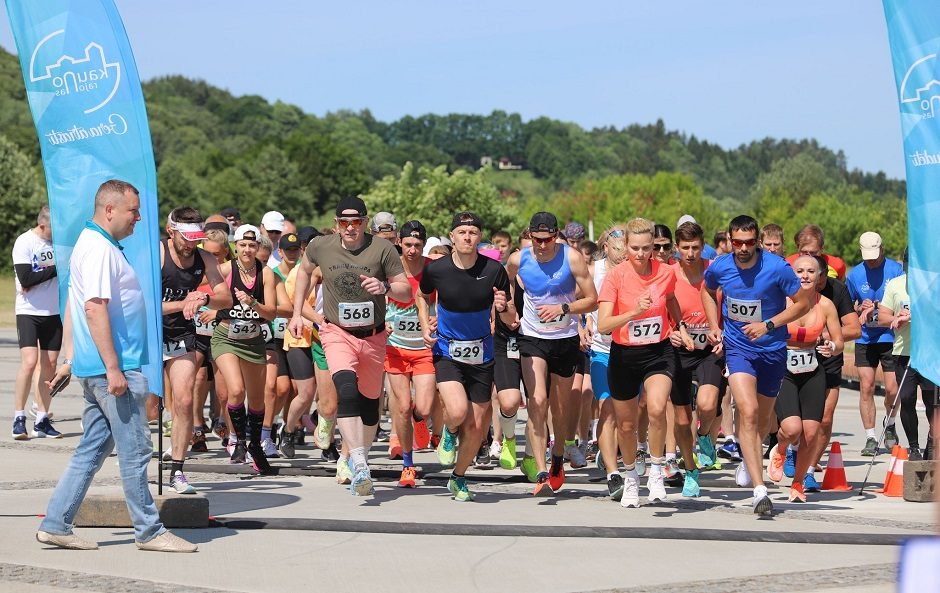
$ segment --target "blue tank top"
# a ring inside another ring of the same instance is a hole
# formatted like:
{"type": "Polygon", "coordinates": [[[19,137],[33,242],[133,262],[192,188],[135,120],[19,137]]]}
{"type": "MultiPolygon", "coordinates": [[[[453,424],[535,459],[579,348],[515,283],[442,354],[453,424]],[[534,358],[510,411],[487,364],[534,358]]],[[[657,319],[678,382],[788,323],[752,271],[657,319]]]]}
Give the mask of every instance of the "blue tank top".
{"type": "Polygon", "coordinates": [[[521,253],[519,274],[525,289],[520,331],[522,335],[550,339],[567,338],[578,334],[578,320],[576,315],[562,315],[547,322],[539,319],[537,307],[541,305],[555,305],[574,302],[577,285],[569,264],[569,245],[560,245],[555,257],[547,262],[538,262],[530,249],[524,249],[521,253]]]}

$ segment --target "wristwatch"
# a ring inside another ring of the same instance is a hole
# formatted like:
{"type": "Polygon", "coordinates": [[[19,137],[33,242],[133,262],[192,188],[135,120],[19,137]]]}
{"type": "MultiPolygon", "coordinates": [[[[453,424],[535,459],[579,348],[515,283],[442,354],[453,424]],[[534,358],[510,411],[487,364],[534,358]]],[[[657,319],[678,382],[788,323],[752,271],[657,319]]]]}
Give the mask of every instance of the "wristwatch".
{"type": "Polygon", "coordinates": [[[768,333],[774,331],[775,327],[775,324],[771,321],[773,320],[766,320],[765,323],[768,333]]]}
{"type": "Polygon", "coordinates": [[[381,282],[385,289],[385,293],[383,294],[387,294],[390,290],[390,284],[388,280],[381,282]]]}
{"type": "Polygon", "coordinates": [[[569,304],[567,303],[562,303],[561,307],[563,312],[565,315],[569,314],[570,310],[569,304]]]}

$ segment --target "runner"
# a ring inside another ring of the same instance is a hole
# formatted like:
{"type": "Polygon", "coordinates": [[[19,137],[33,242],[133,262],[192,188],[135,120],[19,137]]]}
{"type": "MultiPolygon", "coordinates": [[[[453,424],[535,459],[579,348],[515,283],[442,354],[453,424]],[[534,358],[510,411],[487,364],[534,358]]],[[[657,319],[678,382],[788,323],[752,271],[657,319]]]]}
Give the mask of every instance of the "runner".
{"type": "MultiPolygon", "coordinates": [[[[860,413],[867,440],[862,452],[862,456],[875,456],[878,440],[875,435],[876,407],[874,399],[875,375],[878,365],[882,367],[886,395],[884,402],[886,412],[891,408],[897,393],[898,386],[894,372],[893,346],[894,334],[890,328],[880,326],[878,321],[879,303],[882,299],[887,282],[903,274],[901,263],[884,256],[881,235],[871,231],[861,234],[859,242],[863,263],[853,268],[848,274],[846,284],[862,324],[861,337],[855,342],[855,364],[859,373],[860,393],[860,413]]],[[[884,443],[889,449],[898,442],[895,426],[895,417],[887,417],[884,443]]]]}
{"type": "Polygon", "coordinates": [[[26,406],[37,363],[40,369],[36,393],[38,404],[35,422],[31,433],[34,438],[61,438],[61,433],[55,429],[48,414],[51,403],[50,390],[45,383],[52,378],[62,342],[63,325],[59,313],[59,298],[55,257],[52,244],[52,231],[48,206],[43,206],[38,214],[36,226],[17,237],[12,252],[16,291],[15,310],[21,363],[15,380],[14,415],[12,434],[13,440],[26,440],[30,437],[26,427],[26,406]]]}
{"type": "MultiPolygon", "coordinates": [[[[704,243],[701,253],[701,258],[704,260],[712,260],[718,255],[715,249],[711,245],[704,243]]],[[[696,219],[692,215],[686,214],[679,218],[676,224],[676,230],[684,224],[684,223],[689,222],[698,224],[696,219]]]]}
{"type": "Polygon", "coordinates": [[[720,344],[713,346],[708,341],[709,326],[700,295],[705,271],[712,262],[701,257],[705,233],[697,223],[685,222],[676,231],[678,260],[673,266],[676,276],[675,295],[681,309],[682,319],[693,342],[694,350],[686,349],[677,332],[670,334],[671,344],[678,354],[678,363],[672,386],[672,402],[676,409],[677,419],[675,430],[686,468],[682,494],[688,497],[700,496],[699,469],[693,465],[691,434],[691,405],[693,398],[693,381],[697,383],[697,392],[694,398],[699,422],[696,434],[699,448],[698,465],[702,468],[711,468],[716,460],[716,450],[711,434],[717,415],[721,395],[728,385],[724,375],[725,362],[720,344]]]}
{"type": "Polygon", "coordinates": [[[274,211],[270,211],[265,213],[261,220],[260,230],[262,236],[270,241],[272,252],[268,261],[267,266],[274,268],[280,263],[280,255],[278,252],[279,241],[285,232],[285,218],[280,212],[274,211]]]}
{"type": "MultiPolygon", "coordinates": [[[[934,424],[934,413],[938,404],[937,395],[937,386],[910,366],[911,346],[911,318],[910,299],[907,289],[907,273],[889,281],[885,289],[884,298],[879,305],[878,325],[892,328],[895,336],[893,350],[895,361],[895,371],[899,385],[904,380],[899,392],[901,421],[908,441],[909,460],[916,461],[934,458],[933,444],[934,424]],[[917,390],[919,386],[929,426],[926,448],[923,453],[919,446],[918,422],[916,406],[917,390]]],[[[903,263],[906,273],[908,262],[908,250],[904,250],[903,263]]]]}
{"type": "Polygon", "coordinates": [[[450,235],[455,249],[450,256],[434,260],[425,268],[416,297],[417,309],[425,344],[432,349],[438,389],[444,405],[445,427],[437,452],[441,464],[455,466],[447,485],[457,502],[473,501],[473,496],[467,486],[465,474],[478,450],[491,413],[491,389],[494,378],[494,343],[490,323],[493,309],[508,325],[516,320],[515,306],[506,299],[509,283],[505,269],[496,261],[476,252],[482,236],[483,221],[472,212],[459,212],[453,218],[450,235]],[[431,296],[437,291],[437,327],[435,332],[430,316],[431,296]],[[458,448],[458,440],[466,445],[458,448]]]}
{"type": "Polygon", "coordinates": [[[212,317],[219,321],[213,333],[211,344],[212,354],[229,390],[227,407],[236,439],[231,455],[231,463],[245,463],[250,452],[255,470],[264,474],[271,472],[261,442],[261,435],[264,416],[265,364],[265,347],[260,325],[276,317],[276,288],[274,273],[255,257],[259,247],[260,231],[252,225],[241,224],[235,232],[236,260],[221,264],[220,269],[235,303],[232,307],[219,310],[212,317]]]}
{"type": "Polygon", "coordinates": [[[514,250],[512,242],[512,235],[505,230],[495,231],[491,237],[490,242],[500,250],[501,257],[500,262],[505,266],[509,256],[514,250]]]}
{"type": "Polygon", "coordinates": [[[169,455],[170,486],[179,494],[195,494],[195,488],[189,484],[182,468],[194,434],[193,399],[197,370],[202,366],[208,352],[203,341],[197,339],[195,320],[201,307],[225,308],[231,306],[233,301],[222,276],[216,259],[196,246],[198,241],[206,239],[202,217],[196,209],[189,207],[178,207],[169,213],[166,228],[168,239],[160,242],[163,330],[163,355],[164,367],[172,393],[171,414],[173,425],[169,455]],[[204,277],[212,292],[198,291],[204,277]]]}
{"type": "Polygon", "coordinates": [[[518,279],[524,293],[519,342],[523,378],[529,399],[528,404],[527,444],[533,455],[523,459],[523,464],[535,463],[536,483],[533,494],[540,495],[546,486],[555,493],[565,484],[564,461],[566,453],[574,469],[586,466],[586,458],[574,441],[580,407],[579,395],[571,390],[578,361],[583,359],[578,332],[578,316],[596,309],[597,294],[583,257],[577,250],[558,242],[558,224],[555,216],[547,212],[537,212],[528,224],[532,246],[510,256],[506,269],[511,281],[518,279]],[[550,405],[555,438],[551,454],[551,470],[546,472],[547,423],[550,405]]]}
{"type": "Polygon", "coordinates": [[[846,263],[839,257],[824,253],[824,234],[822,228],[815,224],[806,224],[794,236],[794,242],[797,248],[797,252],[787,257],[787,261],[792,265],[799,255],[822,255],[827,260],[827,276],[846,281],[846,263]]]}
{"type": "Polygon", "coordinates": [[[681,343],[691,350],[695,347],[682,321],[681,309],[675,295],[676,278],[674,269],[653,256],[654,226],[649,220],[636,218],[626,223],[627,260],[609,271],[600,290],[597,327],[598,332],[612,335],[608,377],[620,444],[626,467],[621,505],[625,507],[639,507],[639,476],[633,461],[637,452],[635,431],[639,412],[638,399],[642,388],[649,415],[649,443],[653,455],[647,484],[650,502],[666,501],[663,467],[665,459],[666,404],[669,399],[676,367],[676,354],[669,340],[670,327],[675,326],[681,337],[681,343]]]}
{"type": "MultiPolygon", "coordinates": [[[[769,453],[768,475],[772,481],[779,482],[785,474],[793,478],[789,496],[789,502],[806,502],[804,475],[811,475],[820,433],[819,429],[824,411],[826,396],[825,368],[820,364],[820,357],[827,358],[841,351],[843,346],[839,316],[835,306],[827,297],[817,294],[815,304],[808,314],[788,324],[787,369],[775,406],[779,427],[776,444],[769,453]],[[824,329],[829,337],[824,337],[824,329]]],[[[826,264],[824,259],[806,255],[797,257],[794,270],[803,289],[811,288],[816,291],[819,276],[825,274],[826,264]]]]}
{"type": "Polygon", "coordinates": [[[654,224],[653,239],[653,254],[662,264],[671,265],[675,260],[675,249],[672,233],[668,226],[661,224],[654,224]]]}
{"type": "MultiPolygon", "coordinates": [[[[430,438],[427,422],[436,393],[433,354],[424,342],[415,299],[426,267],[429,262],[422,254],[427,235],[425,227],[417,220],[405,222],[400,231],[401,262],[412,290],[412,298],[407,301],[399,301],[389,297],[386,321],[388,335],[386,348],[385,367],[393,399],[390,405],[391,413],[397,416],[398,435],[402,450],[403,469],[398,483],[400,487],[414,488],[416,475],[412,450],[428,448],[430,438]],[[412,401],[412,388],[415,396],[412,401]]],[[[435,293],[428,300],[430,323],[434,327],[435,305],[435,293]]]]}
{"type": "MultiPolygon", "coordinates": [[[[504,469],[511,470],[517,468],[517,444],[515,430],[518,410],[522,403],[522,392],[520,388],[522,381],[522,370],[519,349],[519,321],[515,320],[509,324],[504,322],[501,315],[496,315],[494,326],[494,383],[498,407],[497,423],[501,437],[498,448],[491,448],[491,457],[497,457],[499,465],[504,469]]],[[[516,282],[512,293],[514,310],[521,310],[523,306],[523,290],[516,282]]],[[[535,481],[535,472],[525,474],[531,482],[535,481]]],[[[534,470],[534,465],[529,465],[534,470]]]]}
{"type": "Polygon", "coordinates": [[[737,433],[743,459],[739,472],[748,475],[754,487],[752,505],[755,514],[771,514],[773,506],[763,482],[762,447],[763,435],[770,432],[775,399],[779,392],[786,369],[786,324],[803,316],[809,311],[815,295],[815,287],[804,288],[785,260],[761,250],[757,244],[758,224],[751,216],[741,215],[731,220],[728,233],[734,250],[733,256],[717,258],[705,271],[701,295],[710,330],[708,340],[714,346],[723,343],[730,387],[737,414],[737,433]],[[719,325],[717,289],[722,289],[721,318],[725,325],[719,325]],[[787,307],[787,296],[792,299],[794,305],[787,307]]]}
{"type": "Polygon", "coordinates": [[[762,250],[783,257],[784,253],[783,240],[784,232],[783,228],[776,224],[770,223],[761,228],[759,237],[762,250]]]}
{"type": "Polygon", "coordinates": [[[294,288],[294,314],[288,326],[294,337],[301,337],[303,329],[302,309],[311,287],[311,275],[318,265],[322,273],[324,300],[324,323],[320,328],[320,336],[338,396],[338,423],[344,445],[349,447],[350,462],[354,475],[350,485],[351,492],[358,496],[374,495],[374,489],[367,459],[378,425],[385,347],[386,296],[405,302],[411,297],[411,288],[394,246],[386,240],[364,233],[368,217],[365,203],[358,196],[341,199],[334,212],[338,233],[314,238],[307,247],[294,288]]]}
{"type": "Polygon", "coordinates": [[[578,222],[569,222],[564,228],[563,233],[565,240],[570,248],[579,249],[581,243],[585,238],[586,233],[583,225],[578,222]]]}

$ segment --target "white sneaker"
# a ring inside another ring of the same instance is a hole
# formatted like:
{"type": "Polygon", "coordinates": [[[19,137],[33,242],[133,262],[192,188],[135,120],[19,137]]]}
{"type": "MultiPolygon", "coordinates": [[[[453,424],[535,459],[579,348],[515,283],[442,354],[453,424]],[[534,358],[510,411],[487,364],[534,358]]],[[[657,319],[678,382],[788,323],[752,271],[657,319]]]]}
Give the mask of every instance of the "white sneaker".
{"type": "Polygon", "coordinates": [[[586,459],[583,453],[576,444],[565,445],[565,450],[564,457],[569,460],[571,467],[575,469],[582,468],[587,465],[586,459]]]}
{"type": "Polygon", "coordinates": [[[164,452],[162,457],[163,461],[172,461],[173,457],[172,456],[172,450],[168,448],[164,452]]]}
{"type": "Polygon", "coordinates": [[[664,486],[664,476],[661,472],[655,473],[651,471],[647,483],[647,487],[649,491],[648,499],[650,503],[658,502],[666,502],[667,498],[666,492],[664,486]]]}
{"type": "Polygon", "coordinates": [[[759,515],[771,515],[773,510],[773,505],[771,499],[769,498],[767,489],[764,485],[754,487],[752,503],[753,513],[759,515]]]}
{"type": "MultiPolygon", "coordinates": [[[[39,408],[36,402],[31,402],[30,406],[26,410],[27,415],[31,418],[35,420],[38,416],[39,408]]],[[[52,412],[47,412],[47,417],[51,420],[55,419],[52,412]]]]}
{"type": "Polygon", "coordinates": [[[624,477],[624,483],[623,492],[620,505],[625,508],[640,508],[639,493],[639,475],[635,469],[625,472],[624,477]]]}
{"type": "Polygon", "coordinates": [[[494,439],[490,446],[489,450],[489,454],[490,458],[499,459],[502,451],[502,445],[501,441],[494,439]]]}
{"type": "Polygon", "coordinates": [[[196,490],[188,481],[185,475],[182,471],[177,470],[172,476],[170,480],[170,485],[177,494],[196,494],[196,490]]]}
{"type": "Polygon", "coordinates": [[[735,481],[738,486],[743,487],[749,487],[751,484],[751,479],[745,463],[743,459],[738,466],[735,473],[735,481]]]}
{"type": "Polygon", "coordinates": [[[336,480],[338,484],[347,485],[351,483],[353,476],[348,464],[348,460],[341,457],[336,461],[336,480]]]}
{"type": "Polygon", "coordinates": [[[279,454],[275,445],[272,439],[269,438],[262,441],[261,445],[267,458],[278,458],[279,454]]]}

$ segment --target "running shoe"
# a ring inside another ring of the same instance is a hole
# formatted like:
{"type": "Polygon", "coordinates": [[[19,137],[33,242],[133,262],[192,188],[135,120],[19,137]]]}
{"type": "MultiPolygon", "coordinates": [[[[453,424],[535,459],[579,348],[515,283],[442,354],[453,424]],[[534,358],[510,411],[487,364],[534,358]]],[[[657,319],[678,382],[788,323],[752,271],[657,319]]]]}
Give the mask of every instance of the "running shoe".
{"type": "Polygon", "coordinates": [[[172,448],[168,448],[163,452],[162,459],[165,463],[166,462],[172,461],[173,457],[172,452],[172,448]]]}
{"type": "Polygon", "coordinates": [[[607,479],[608,491],[610,498],[615,501],[622,498],[624,489],[624,478],[618,473],[614,473],[607,479]]]}
{"type": "Polygon", "coordinates": [[[414,467],[409,466],[407,467],[403,467],[400,478],[397,485],[402,488],[415,488],[416,472],[414,467]]]}
{"type": "Polygon", "coordinates": [[[554,492],[558,492],[563,487],[565,480],[564,461],[563,457],[559,457],[553,456],[549,476],[549,484],[554,492]]]}
{"type": "Polygon", "coordinates": [[[474,467],[478,469],[492,469],[493,465],[492,460],[489,454],[489,448],[485,442],[481,444],[480,448],[474,458],[474,467]]]}
{"type": "Polygon", "coordinates": [[[335,442],[331,442],[327,448],[328,449],[321,450],[321,460],[331,463],[337,461],[340,457],[340,453],[336,446],[335,442]]]}
{"type": "Polygon", "coordinates": [[[430,433],[428,428],[426,419],[422,419],[421,421],[417,421],[412,420],[413,424],[413,444],[414,450],[422,450],[427,449],[430,443],[430,433]]]}
{"type": "Polygon", "coordinates": [[[190,450],[193,452],[207,452],[208,450],[204,428],[194,428],[193,436],[191,442],[190,450]]]}
{"type": "MultiPolygon", "coordinates": [[[[517,468],[516,445],[516,439],[504,437],[499,458],[499,464],[503,469],[510,470],[517,468]]],[[[532,460],[534,464],[534,458],[532,460]]]]}
{"type": "Polygon", "coordinates": [[[524,456],[520,468],[523,474],[529,482],[533,483],[537,482],[538,474],[537,465],[534,456],[524,456]]]}
{"type": "Polygon", "coordinates": [[[899,440],[895,425],[891,424],[885,428],[884,433],[884,442],[886,449],[892,449],[895,445],[899,443],[899,440]]]}
{"type": "Polygon", "coordinates": [[[456,459],[457,435],[445,429],[440,443],[436,450],[440,463],[445,466],[450,466],[454,464],[456,459]]]}
{"type": "Polygon", "coordinates": [[[723,465],[720,459],[716,457],[714,460],[714,462],[711,466],[707,467],[703,467],[702,469],[721,470],[723,469],[723,465]]]}
{"type": "Polygon", "coordinates": [[[735,461],[740,461],[742,458],[740,453],[740,449],[737,442],[728,440],[717,451],[718,456],[735,461]]]}
{"type": "Polygon", "coordinates": [[[272,474],[272,468],[267,460],[267,456],[265,450],[260,443],[249,443],[247,447],[247,451],[251,458],[250,462],[252,465],[254,470],[260,474],[265,475],[272,474]]]}
{"type": "Polygon", "coordinates": [[[225,447],[227,454],[231,457],[235,451],[236,443],[230,439],[226,439],[226,443],[225,447]]]}
{"type": "Polygon", "coordinates": [[[763,459],[770,459],[770,451],[778,442],[778,440],[776,432],[772,432],[765,438],[762,444],[765,448],[763,450],[763,459]]]}
{"type": "Polygon", "coordinates": [[[698,481],[699,475],[699,470],[688,470],[685,474],[682,490],[682,497],[699,497],[701,493],[698,481]]]}
{"type": "Polygon", "coordinates": [[[804,484],[798,481],[795,481],[791,484],[788,501],[791,502],[807,502],[804,484]]]}
{"type": "MultiPolygon", "coordinates": [[[[35,420],[38,416],[39,408],[35,401],[30,403],[30,405],[27,409],[26,412],[29,417],[35,420]]],[[[48,412],[47,415],[51,420],[54,420],[54,416],[52,412],[48,412]]]]}
{"type": "Polygon", "coordinates": [[[189,483],[185,475],[182,471],[177,470],[172,476],[169,483],[170,487],[178,494],[188,495],[196,493],[196,489],[189,483]]]}
{"type": "MultiPolygon", "coordinates": [[[[398,434],[392,434],[389,440],[388,457],[391,460],[401,460],[403,451],[398,434]]],[[[325,448],[318,445],[318,448],[325,448]]],[[[317,438],[317,442],[320,442],[317,438]]]]}
{"type": "Polygon", "coordinates": [[[166,437],[172,437],[172,432],[173,422],[171,418],[163,422],[163,435],[166,437]]]}
{"type": "Polygon", "coordinates": [[[913,461],[923,461],[924,458],[919,447],[913,446],[908,449],[908,460],[913,461]]]}
{"type": "Polygon", "coordinates": [[[635,469],[626,471],[624,478],[624,483],[623,492],[620,503],[622,507],[627,508],[631,507],[636,508],[640,508],[639,493],[639,477],[638,473],[635,469]]]}
{"type": "Polygon", "coordinates": [[[350,484],[350,491],[355,496],[370,496],[374,495],[374,487],[371,475],[369,469],[365,464],[357,467],[350,484]]]}
{"type": "Polygon", "coordinates": [[[585,455],[586,459],[590,462],[594,462],[599,452],[599,447],[596,440],[589,443],[585,455]]]}
{"type": "Polygon", "coordinates": [[[680,472],[677,462],[675,458],[671,458],[666,460],[662,468],[664,474],[666,479],[670,479],[680,472]]]}
{"type": "Polygon", "coordinates": [[[26,427],[26,420],[25,416],[18,416],[13,420],[12,437],[15,440],[28,440],[29,436],[26,427]]]}
{"type": "Polygon", "coordinates": [[[788,446],[786,451],[786,455],[783,467],[783,474],[788,478],[793,478],[795,474],[795,467],[796,457],[797,453],[788,446]]]}
{"type": "Polygon", "coordinates": [[[815,478],[812,472],[805,474],[803,482],[803,487],[805,492],[821,492],[821,486],[815,478]]]}
{"type": "Polygon", "coordinates": [[[545,458],[546,462],[551,462],[552,453],[554,445],[554,436],[550,435],[549,437],[545,454],[545,458]]]}
{"type": "Polygon", "coordinates": [[[738,486],[743,487],[749,487],[751,484],[751,478],[747,468],[746,463],[742,460],[738,466],[735,472],[735,481],[738,486]]]}
{"type": "Polygon", "coordinates": [[[635,461],[635,468],[638,475],[641,476],[645,475],[648,463],[650,456],[647,451],[642,449],[638,449],[636,454],[635,461]]]}
{"type": "Polygon", "coordinates": [[[498,462],[501,453],[502,447],[502,442],[494,439],[492,443],[490,444],[488,453],[491,459],[498,462]]]}
{"type": "Polygon", "coordinates": [[[61,433],[54,428],[50,420],[47,416],[41,422],[34,424],[33,430],[31,436],[35,438],[50,438],[57,439],[62,437],[61,433]]]}
{"type": "Polygon", "coordinates": [[[533,496],[545,496],[553,494],[548,473],[543,471],[538,473],[535,480],[535,486],[533,492],[533,496]]]}
{"type": "Polygon", "coordinates": [[[222,441],[225,441],[229,435],[227,426],[222,418],[216,418],[213,422],[212,432],[222,441]]]}
{"type": "Polygon", "coordinates": [[[607,472],[602,455],[599,449],[598,450],[595,459],[595,465],[597,469],[606,474],[607,472]]]}
{"type": "Polygon", "coordinates": [[[590,444],[586,441],[582,441],[578,443],[578,448],[585,460],[585,466],[591,461],[594,459],[588,457],[591,452],[590,444]]]}
{"type": "Polygon", "coordinates": [[[453,500],[460,502],[469,502],[473,501],[473,496],[467,487],[466,478],[462,476],[458,477],[452,475],[448,481],[448,488],[453,496],[453,500]]]}
{"type": "Polygon", "coordinates": [[[318,415],[316,427],[316,431],[312,433],[315,446],[318,448],[323,449],[328,448],[329,443],[333,441],[334,434],[335,420],[325,418],[322,416],[318,415]]]}
{"type": "Polygon", "coordinates": [[[263,451],[266,458],[278,458],[279,454],[277,448],[272,440],[270,438],[264,439],[261,443],[261,447],[263,451]]]}
{"type": "Polygon", "coordinates": [[[865,445],[861,452],[861,456],[871,457],[875,456],[878,448],[878,441],[873,437],[868,437],[865,445]]]}
{"type": "Polygon", "coordinates": [[[651,504],[658,501],[662,502],[666,502],[667,498],[664,483],[664,477],[662,473],[655,473],[651,472],[647,481],[647,487],[649,491],[648,500],[651,504]]]}
{"type": "Polygon", "coordinates": [[[293,431],[287,431],[285,426],[282,430],[280,440],[280,451],[283,456],[288,459],[294,459],[296,452],[294,435],[293,431]]]}
{"type": "Polygon", "coordinates": [[[714,444],[711,439],[710,435],[700,435],[697,437],[698,451],[698,460],[701,467],[708,468],[713,465],[716,459],[716,453],[714,444]]]}
{"type": "Polygon", "coordinates": [[[353,475],[348,462],[348,458],[341,458],[336,461],[336,480],[338,484],[347,485],[351,483],[353,475]]]}
{"type": "Polygon", "coordinates": [[[767,493],[766,487],[762,486],[758,486],[754,491],[752,502],[753,513],[758,515],[767,516],[771,515],[773,510],[773,504],[767,493]]]}
{"type": "Polygon", "coordinates": [[[778,446],[774,446],[771,450],[770,458],[767,468],[767,473],[770,480],[774,482],[780,482],[783,477],[783,466],[785,462],[785,454],[781,453],[778,446]]]}
{"type": "Polygon", "coordinates": [[[391,435],[390,431],[385,430],[381,428],[377,430],[375,441],[378,442],[389,442],[391,435]]]}
{"type": "Polygon", "coordinates": [[[572,469],[579,469],[585,467],[587,464],[585,457],[582,450],[576,444],[572,443],[573,444],[566,444],[564,452],[563,458],[569,461],[572,469]]]}
{"type": "Polygon", "coordinates": [[[242,464],[246,463],[248,450],[245,441],[240,440],[235,443],[232,449],[230,460],[232,464],[242,464]]]}
{"type": "Polygon", "coordinates": [[[432,434],[430,439],[430,443],[429,444],[430,448],[435,449],[439,446],[441,439],[441,435],[439,434],[432,434]]]}

